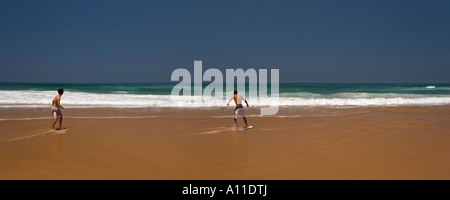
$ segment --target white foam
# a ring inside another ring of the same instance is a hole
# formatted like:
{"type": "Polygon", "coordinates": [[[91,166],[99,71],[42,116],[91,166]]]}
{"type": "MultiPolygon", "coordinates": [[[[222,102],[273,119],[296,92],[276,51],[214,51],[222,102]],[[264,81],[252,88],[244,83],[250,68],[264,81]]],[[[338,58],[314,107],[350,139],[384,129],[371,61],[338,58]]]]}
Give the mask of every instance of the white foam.
{"type": "Polygon", "coordinates": [[[404,98],[398,97],[396,98],[330,98],[332,99],[324,98],[311,99],[297,98],[286,98],[280,101],[280,105],[285,106],[391,106],[414,105],[450,105],[450,97],[436,97],[414,98],[404,98]]]}
{"type": "Polygon", "coordinates": [[[425,86],[427,87],[425,88],[432,89],[437,88],[434,86],[425,86]]]}
{"type": "MultiPolygon", "coordinates": [[[[72,117],[68,116],[70,117],[63,117],[66,119],[139,119],[154,118],[159,116],[102,116],[98,117],[92,116],[82,116],[72,117]]],[[[0,118],[0,121],[20,121],[39,120],[45,120],[54,119],[51,117],[36,117],[32,118],[0,118]]]]}
{"type": "Polygon", "coordinates": [[[217,130],[202,131],[204,132],[196,133],[199,135],[206,135],[215,134],[229,130],[232,130],[229,128],[221,128],[217,130]]]}
{"type": "MultiPolygon", "coordinates": [[[[356,93],[343,93],[338,97],[333,98],[305,97],[279,97],[278,101],[270,97],[258,100],[248,98],[250,106],[267,106],[277,104],[281,106],[390,106],[413,105],[450,105],[450,95],[437,95],[399,94],[388,93],[382,94],[356,93]]],[[[226,99],[220,100],[208,97],[203,98],[203,103],[194,103],[190,101],[192,97],[163,95],[123,94],[102,94],[79,92],[72,92],[68,91],[62,97],[61,104],[70,108],[89,108],[106,107],[129,108],[156,107],[181,107],[185,108],[196,107],[226,107],[226,99]]],[[[51,107],[51,102],[55,95],[55,91],[6,91],[0,91],[0,108],[29,107],[51,107]]]]}
{"type": "Polygon", "coordinates": [[[4,119],[0,118],[0,121],[15,121],[13,120],[20,121],[36,120],[42,120],[46,119],[44,120],[52,119],[52,117],[37,117],[33,118],[2,118],[4,119]]]}
{"type": "Polygon", "coordinates": [[[48,133],[46,132],[42,132],[44,133],[39,133],[26,136],[18,137],[9,139],[8,141],[14,141],[26,139],[35,137],[41,135],[48,133]]]}

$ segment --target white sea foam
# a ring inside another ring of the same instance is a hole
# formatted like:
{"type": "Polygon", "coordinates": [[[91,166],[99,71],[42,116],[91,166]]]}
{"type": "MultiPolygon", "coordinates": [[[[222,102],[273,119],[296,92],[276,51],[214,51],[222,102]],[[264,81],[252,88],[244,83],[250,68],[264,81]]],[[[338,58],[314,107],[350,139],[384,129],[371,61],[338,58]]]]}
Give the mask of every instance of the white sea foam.
{"type": "Polygon", "coordinates": [[[425,86],[427,87],[425,88],[432,89],[437,88],[434,86],[425,86]]]}
{"type": "Polygon", "coordinates": [[[36,120],[45,120],[52,119],[52,117],[37,117],[33,118],[0,118],[0,121],[21,121],[36,120]]]}
{"type": "MultiPolygon", "coordinates": [[[[135,107],[221,107],[226,105],[226,100],[219,100],[205,97],[203,104],[195,104],[190,101],[191,97],[163,95],[137,94],[103,94],[67,91],[63,96],[61,101],[62,105],[73,108],[110,107],[116,107],[120,108],[135,107]]],[[[311,97],[280,97],[278,103],[281,106],[391,106],[414,105],[450,105],[450,95],[437,95],[411,94],[401,94],[387,93],[383,94],[365,93],[342,93],[333,98],[321,98],[317,96],[311,97]]],[[[8,91],[4,90],[0,92],[0,107],[51,107],[51,102],[55,95],[55,91],[8,91]]],[[[274,99],[269,97],[264,99],[254,100],[256,99],[248,99],[251,106],[268,106],[277,103],[274,99]]]]}
{"type": "MultiPolygon", "coordinates": [[[[155,118],[159,116],[101,116],[97,117],[93,116],[80,116],[76,117],[71,116],[67,117],[63,117],[66,119],[140,119],[155,118]]],[[[0,118],[0,121],[21,121],[40,120],[45,120],[54,119],[51,117],[34,117],[30,118],[0,118]]]]}

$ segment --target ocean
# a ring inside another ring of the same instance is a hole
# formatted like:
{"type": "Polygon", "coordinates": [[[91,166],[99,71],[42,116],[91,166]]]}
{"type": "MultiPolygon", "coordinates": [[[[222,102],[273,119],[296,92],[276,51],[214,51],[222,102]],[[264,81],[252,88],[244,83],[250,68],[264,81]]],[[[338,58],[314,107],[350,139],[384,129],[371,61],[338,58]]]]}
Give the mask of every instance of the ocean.
{"type": "MultiPolygon", "coordinates": [[[[204,99],[202,104],[193,104],[188,97],[171,97],[172,88],[178,83],[140,83],[118,84],[77,84],[9,83],[0,83],[0,107],[4,108],[13,107],[50,107],[52,99],[57,93],[57,88],[64,88],[65,92],[60,103],[68,107],[90,108],[95,107],[114,107],[118,108],[139,107],[213,107],[224,106],[232,94],[232,90],[223,93],[223,99],[204,99]]],[[[301,83],[279,83],[279,97],[278,102],[280,106],[327,106],[331,107],[348,106],[373,106],[377,107],[390,106],[421,106],[450,105],[450,84],[371,84],[301,83]]],[[[273,99],[269,98],[248,99],[251,106],[268,106],[274,103],[273,99]]]]}

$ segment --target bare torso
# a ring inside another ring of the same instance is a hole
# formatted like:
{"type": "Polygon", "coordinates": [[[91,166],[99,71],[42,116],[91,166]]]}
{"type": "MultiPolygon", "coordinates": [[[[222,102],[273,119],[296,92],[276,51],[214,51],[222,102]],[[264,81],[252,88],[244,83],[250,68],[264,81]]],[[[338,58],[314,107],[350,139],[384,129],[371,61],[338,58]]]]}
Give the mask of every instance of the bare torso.
{"type": "Polygon", "coordinates": [[[52,102],[52,107],[60,107],[60,95],[56,95],[52,102]]]}
{"type": "MultiPolygon", "coordinates": [[[[233,97],[237,108],[238,107],[242,107],[242,104],[238,104],[237,97],[238,94],[235,94],[234,97],[233,97]]],[[[241,101],[241,103],[242,103],[242,102],[241,101]]]]}
{"type": "Polygon", "coordinates": [[[243,101],[247,104],[247,108],[248,106],[247,100],[245,100],[242,96],[238,94],[234,94],[230,99],[227,104],[227,107],[231,101],[234,100],[234,101],[236,105],[236,107],[243,107],[242,105],[242,101],[243,101]]]}

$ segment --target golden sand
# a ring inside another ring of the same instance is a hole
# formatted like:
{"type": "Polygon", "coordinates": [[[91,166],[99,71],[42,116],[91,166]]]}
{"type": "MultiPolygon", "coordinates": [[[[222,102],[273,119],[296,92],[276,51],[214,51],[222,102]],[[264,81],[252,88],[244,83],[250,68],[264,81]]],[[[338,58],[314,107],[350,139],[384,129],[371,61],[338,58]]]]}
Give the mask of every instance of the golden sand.
{"type": "MultiPolygon", "coordinates": [[[[247,109],[246,113],[252,129],[235,131],[230,109],[95,109],[70,109],[64,113],[65,118],[63,126],[72,129],[68,133],[43,134],[51,127],[50,112],[46,109],[37,108],[29,110],[24,109],[2,108],[0,116],[0,179],[450,179],[450,108],[444,107],[343,108],[283,108],[278,115],[261,117],[256,109],[247,109]]],[[[238,119],[242,127],[243,121],[238,119]]]]}

